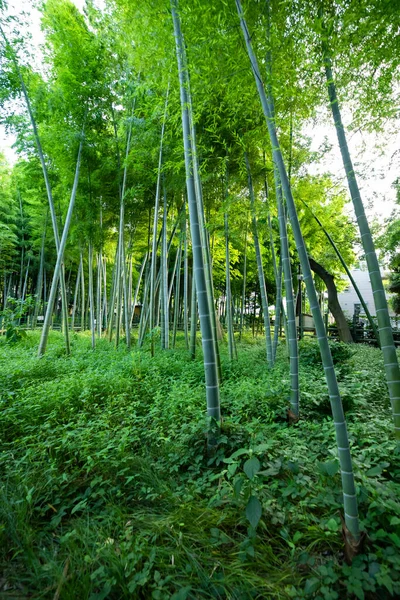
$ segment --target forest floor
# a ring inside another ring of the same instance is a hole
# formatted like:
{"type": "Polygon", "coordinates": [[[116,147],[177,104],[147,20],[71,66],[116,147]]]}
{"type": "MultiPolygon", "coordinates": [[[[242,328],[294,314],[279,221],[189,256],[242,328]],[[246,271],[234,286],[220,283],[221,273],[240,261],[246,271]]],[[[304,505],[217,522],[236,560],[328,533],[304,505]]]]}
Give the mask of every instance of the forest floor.
{"type": "Polygon", "coordinates": [[[0,339],[0,598],[90,600],[134,598],[167,600],[206,599],[318,598],[322,600],[400,597],[400,447],[394,440],[390,409],[380,351],[374,348],[334,344],[333,350],[349,427],[362,528],[367,532],[365,548],[349,567],[344,561],[340,517],[342,500],[334,433],[322,368],[315,341],[301,344],[301,420],[293,426],[287,425],[288,367],[284,344],[279,348],[277,364],[272,371],[266,366],[264,342],[247,338],[238,348],[239,359],[231,365],[222,347],[223,378],[221,400],[224,420],[217,451],[211,458],[206,455],[204,375],[200,347],[195,361],[190,360],[181,338],[177,350],[158,351],[153,359],[147,350],[128,352],[122,344],[119,349],[101,339],[93,353],[89,335],[74,334],[71,357],[65,357],[61,334],[51,333],[47,355],[37,360],[38,332],[10,346],[0,339]],[[256,522],[259,505],[263,512],[255,530],[248,521],[256,522]]]}

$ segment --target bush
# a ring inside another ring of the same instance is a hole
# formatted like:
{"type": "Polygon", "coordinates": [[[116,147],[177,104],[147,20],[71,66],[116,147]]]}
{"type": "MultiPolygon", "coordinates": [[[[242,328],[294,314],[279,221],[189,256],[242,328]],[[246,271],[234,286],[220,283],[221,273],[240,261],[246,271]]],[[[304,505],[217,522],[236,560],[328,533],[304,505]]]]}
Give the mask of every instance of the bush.
{"type": "MultiPolygon", "coordinates": [[[[322,363],[318,341],[312,338],[304,338],[299,343],[299,354],[301,363],[305,365],[321,365],[322,363]]],[[[335,341],[329,341],[332,357],[334,365],[341,366],[353,356],[355,352],[355,348],[351,345],[335,341]]]]}

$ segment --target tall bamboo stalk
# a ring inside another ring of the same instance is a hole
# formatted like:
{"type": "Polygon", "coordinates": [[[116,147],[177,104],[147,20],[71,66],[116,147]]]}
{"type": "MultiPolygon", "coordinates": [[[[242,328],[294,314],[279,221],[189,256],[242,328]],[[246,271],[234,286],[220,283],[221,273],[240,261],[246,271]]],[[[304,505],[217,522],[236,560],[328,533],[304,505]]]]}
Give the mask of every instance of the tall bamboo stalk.
{"type": "Polygon", "coordinates": [[[255,80],[266,122],[273,152],[273,158],[278,169],[283,191],[303,273],[317,334],[324,369],[326,378],[335,428],[342,481],[345,523],[347,528],[346,537],[348,543],[357,545],[360,538],[358,507],[350,449],[346,423],[342,404],[329,345],[308,260],[307,253],[301,231],[299,221],[276,131],[272,108],[266,94],[259,69],[257,60],[252,47],[251,39],[244,16],[240,0],[235,0],[248,55],[255,80]]]}
{"type": "Polygon", "coordinates": [[[145,281],[143,295],[141,311],[139,326],[138,335],[138,347],[140,348],[142,347],[144,338],[147,321],[147,298],[149,294],[149,280],[150,264],[147,259],[146,268],[145,281]]]}
{"type": "MultiPolygon", "coordinates": [[[[274,332],[272,347],[273,360],[275,362],[278,343],[282,302],[282,272],[283,268],[281,259],[279,262],[279,266],[277,265],[273,234],[271,218],[269,209],[267,214],[269,231],[271,254],[276,287],[275,315],[274,332]]],[[[267,183],[265,182],[266,199],[268,196],[267,183]]]]}
{"type": "Polygon", "coordinates": [[[241,300],[240,317],[240,326],[239,341],[243,340],[242,339],[242,335],[243,331],[244,321],[246,294],[247,265],[247,250],[248,228],[248,217],[246,213],[246,220],[244,248],[244,258],[243,275],[242,296],[241,300]]]}
{"type": "Polygon", "coordinates": [[[45,223],[42,238],[41,248],[40,255],[40,264],[39,269],[38,280],[36,290],[36,299],[35,303],[34,314],[32,324],[32,329],[36,328],[40,307],[42,299],[43,281],[44,267],[44,258],[45,242],[47,226],[48,211],[47,209],[45,223]]]}
{"type": "Polygon", "coordinates": [[[179,245],[177,257],[177,265],[175,282],[174,297],[174,316],[173,323],[172,344],[172,348],[175,348],[177,331],[180,311],[180,288],[181,274],[182,252],[182,240],[181,238],[179,245]]]}
{"type": "Polygon", "coordinates": [[[88,251],[88,276],[89,296],[90,318],[90,325],[91,335],[92,349],[95,349],[95,314],[94,297],[93,274],[93,246],[90,240],[88,251]]]}
{"type": "Polygon", "coordinates": [[[167,233],[167,196],[165,184],[164,183],[163,198],[163,227],[162,242],[161,265],[162,280],[161,287],[162,324],[161,341],[162,339],[162,349],[169,349],[169,313],[168,290],[168,256],[167,233]]]}
{"type": "Polygon", "coordinates": [[[81,275],[81,262],[80,260],[79,264],[76,281],[74,296],[73,303],[71,319],[71,329],[74,333],[75,318],[78,299],[79,287],[81,275]]]}
{"type": "Polygon", "coordinates": [[[132,326],[134,315],[136,305],[139,293],[141,283],[144,270],[147,263],[148,255],[146,252],[143,262],[142,262],[137,283],[134,295],[131,312],[131,320],[130,325],[132,326]]]}
{"type": "Polygon", "coordinates": [[[85,329],[85,281],[84,268],[83,257],[83,253],[81,250],[80,255],[80,262],[81,266],[80,273],[80,290],[81,312],[81,331],[83,332],[85,329]]]}
{"type": "Polygon", "coordinates": [[[226,322],[228,338],[228,351],[230,362],[236,358],[236,352],[233,327],[232,302],[230,272],[230,263],[229,240],[228,213],[225,210],[224,217],[225,245],[226,278],[226,322]]]}
{"type": "Polygon", "coordinates": [[[212,262],[209,238],[209,234],[205,224],[203,196],[202,186],[199,169],[199,159],[197,151],[196,134],[196,129],[193,117],[193,113],[190,86],[190,79],[184,43],[182,45],[182,58],[185,71],[187,75],[186,84],[186,88],[188,104],[188,111],[190,134],[192,157],[192,165],[197,206],[204,265],[208,300],[210,305],[209,310],[211,318],[212,334],[217,365],[217,371],[219,382],[222,382],[222,370],[218,340],[218,332],[215,303],[215,298],[212,271],[212,262]]]}
{"type": "Polygon", "coordinates": [[[190,341],[189,346],[190,356],[193,361],[195,359],[196,351],[196,344],[197,322],[197,303],[194,272],[192,274],[192,278],[191,301],[190,324],[190,341]]]}
{"type": "Polygon", "coordinates": [[[331,109],[345,172],[360,232],[361,238],[369,273],[378,323],[380,342],[391,403],[395,434],[396,438],[400,440],[400,372],[391,323],[377,255],[361,197],[348,146],[345,130],[343,124],[332,71],[332,65],[326,38],[323,38],[323,57],[331,109]]]}
{"type": "MultiPolygon", "coordinates": [[[[74,180],[69,204],[62,235],[59,246],[57,258],[46,312],[40,341],[38,351],[38,357],[42,356],[45,352],[51,323],[55,298],[59,280],[62,282],[63,278],[60,279],[61,267],[63,263],[64,252],[66,244],[72,217],[78,185],[82,150],[83,144],[83,129],[82,129],[79,147],[74,180]]],[[[68,320],[65,328],[68,330],[68,320]]]]}
{"type": "Polygon", "coordinates": [[[244,153],[248,179],[248,186],[251,206],[253,235],[256,257],[258,276],[260,288],[262,306],[264,319],[266,346],[267,361],[270,367],[273,367],[273,360],[271,334],[267,295],[265,279],[258,234],[257,217],[256,218],[254,191],[253,186],[251,172],[247,152],[244,153]]]}
{"type": "Polygon", "coordinates": [[[291,411],[295,417],[299,417],[299,401],[300,397],[299,384],[299,360],[294,298],[292,273],[290,261],[289,246],[287,235],[287,226],[282,194],[282,189],[278,169],[274,161],[274,174],[278,215],[281,249],[281,257],[284,280],[286,302],[287,322],[287,336],[290,366],[290,379],[291,383],[290,398],[291,411]]]}
{"type": "MultiPolygon", "coordinates": [[[[42,169],[49,205],[57,254],[59,252],[60,241],[57,220],[50,181],[38,131],[36,121],[34,117],[25,83],[22,76],[15,53],[8,41],[0,25],[0,33],[4,40],[7,47],[11,51],[11,56],[17,72],[33,131],[36,145],[42,169]]],[[[65,281],[64,265],[62,264],[60,272],[60,277],[62,297],[62,306],[64,325],[64,332],[66,348],[66,353],[70,354],[70,348],[68,324],[68,311],[65,281]]]]}
{"type": "Polygon", "coordinates": [[[189,349],[189,343],[188,320],[188,253],[187,230],[187,224],[186,215],[185,213],[184,228],[183,233],[184,253],[183,284],[184,282],[183,297],[183,321],[184,337],[185,341],[186,349],[189,349]]]}
{"type": "Polygon", "coordinates": [[[152,249],[151,256],[150,281],[150,310],[149,321],[151,344],[151,354],[154,355],[154,343],[153,330],[155,322],[155,296],[156,276],[157,254],[157,236],[159,212],[159,208],[161,184],[161,175],[163,151],[163,144],[166,120],[168,104],[169,88],[169,83],[168,85],[165,102],[164,111],[160,137],[160,142],[158,166],[154,212],[153,227],[152,249]]]}
{"type": "MultiPolygon", "coordinates": [[[[195,184],[193,173],[193,150],[191,136],[187,89],[188,89],[188,74],[186,62],[184,58],[184,49],[179,17],[177,11],[177,0],[171,0],[171,8],[176,45],[176,51],[179,75],[184,152],[185,160],[186,182],[188,201],[194,266],[202,339],[206,385],[207,415],[219,422],[221,414],[220,407],[218,371],[215,337],[213,333],[212,313],[214,309],[214,300],[207,287],[205,267],[202,247],[201,226],[199,219],[199,210],[197,202],[195,184]]],[[[209,443],[213,444],[213,440],[209,438],[209,443]]]]}

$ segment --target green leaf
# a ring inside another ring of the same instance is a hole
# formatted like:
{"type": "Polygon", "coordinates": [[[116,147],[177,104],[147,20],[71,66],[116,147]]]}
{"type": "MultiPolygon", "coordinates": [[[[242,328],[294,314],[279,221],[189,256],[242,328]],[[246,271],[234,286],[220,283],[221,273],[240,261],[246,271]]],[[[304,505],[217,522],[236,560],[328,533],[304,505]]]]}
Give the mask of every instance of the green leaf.
{"type": "Polygon", "coordinates": [[[242,448],[236,451],[231,455],[230,459],[234,459],[244,454],[248,454],[250,450],[242,448]]]}
{"type": "Polygon", "coordinates": [[[234,491],[234,494],[235,498],[239,498],[240,493],[244,482],[244,478],[240,476],[236,480],[233,487],[234,491]]]}
{"type": "Polygon", "coordinates": [[[254,447],[253,451],[254,453],[263,452],[271,448],[271,444],[265,443],[261,444],[260,444],[255,447],[254,447]]]}
{"type": "Polygon", "coordinates": [[[382,468],[380,465],[373,467],[365,472],[368,477],[372,477],[381,475],[383,469],[382,468]]]}
{"type": "Polygon", "coordinates": [[[171,600],[186,600],[189,596],[189,592],[190,592],[192,588],[193,587],[189,585],[182,588],[177,592],[176,592],[171,596],[171,600]]]}
{"type": "Polygon", "coordinates": [[[335,519],[334,518],[330,518],[326,524],[326,528],[330,530],[331,531],[335,532],[339,530],[339,525],[335,519]]]}
{"type": "Polygon", "coordinates": [[[332,477],[333,476],[339,471],[339,464],[337,460],[332,460],[334,461],[320,462],[319,461],[318,466],[321,472],[328,475],[332,477]]]}
{"type": "Polygon", "coordinates": [[[296,544],[303,536],[304,538],[303,533],[299,532],[301,531],[296,531],[293,537],[293,542],[296,544]]]}
{"type": "Polygon", "coordinates": [[[388,536],[397,547],[400,547],[400,537],[395,533],[390,533],[388,536]]]}
{"type": "Polygon", "coordinates": [[[392,517],[390,521],[390,525],[396,525],[400,524],[400,518],[396,516],[392,517]]]}
{"type": "Polygon", "coordinates": [[[320,585],[320,581],[316,577],[312,577],[312,578],[306,580],[304,591],[306,595],[310,595],[314,593],[319,589],[320,585]]]}
{"type": "Polygon", "coordinates": [[[380,579],[381,584],[385,586],[393,597],[394,593],[393,586],[393,583],[391,578],[388,574],[383,576],[380,579]]]}
{"type": "Polygon", "coordinates": [[[257,457],[253,456],[245,462],[243,469],[249,479],[252,480],[257,473],[259,472],[260,468],[261,467],[260,462],[257,457]]]}
{"type": "Polygon", "coordinates": [[[246,509],[246,516],[253,528],[256,528],[258,524],[262,514],[262,507],[260,502],[257,497],[251,496],[247,504],[246,509]]]}
{"type": "Polygon", "coordinates": [[[71,512],[71,515],[78,511],[79,510],[81,510],[85,508],[87,503],[87,499],[85,499],[79,502],[74,507],[71,512]]]}
{"type": "Polygon", "coordinates": [[[238,463],[234,462],[228,466],[228,474],[231,476],[233,476],[235,473],[237,469],[238,465],[238,463]]]}

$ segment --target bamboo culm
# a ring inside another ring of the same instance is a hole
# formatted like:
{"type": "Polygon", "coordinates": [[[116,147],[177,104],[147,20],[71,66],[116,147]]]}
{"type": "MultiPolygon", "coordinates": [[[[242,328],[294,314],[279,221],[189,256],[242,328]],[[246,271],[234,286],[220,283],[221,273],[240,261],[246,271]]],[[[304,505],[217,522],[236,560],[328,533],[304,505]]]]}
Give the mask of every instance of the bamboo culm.
{"type": "Polygon", "coordinates": [[[182,57],[185,67],[187,76],[186,83],[188,113],[192,156],[192,164],[195,194],[196,198],[202,248],[208,300],[210,305],[209,310],[211,318],[212,333],[214,346],[214,351],[217,363],[217,371],[219,382],[222,382],[222,370],[218,340],[216,313],[214,298],[215,298],[212,273],[212,262],[208,231],[205,226],[204,208],[202,186],[199,171],[198,157],[196,139],[196,129],[194,123],[190,87],[190,79],[188,71],[185,49],[184,44],[182,47],[182,57]]]}
{"type": "Polygon", "coordinates": [[[83,144],[83,130],[82,130],[77,159],[74,181],[69,205],[62,235],[59,246],[56,265],[55,266],[53,278],[50,291],[48,303],[44,321],[42,333],[38,351],[38,356],[40,357],[45,353],[52,316],[55,297],[60,276],[61,267],[62,263],[70,225],[71,224],[74,205],[78,186],[82,148],[83,144]]]}
{"type": "Polygon", "coordinates": [[[307,289],[308,296],[313,316],[328,388],[335,429],[343,489],[344,515],[346,527],[349,533],[347,537],[350,543],[353,539],[357,543],[360,538],[358,507],[350,449],[346,423],[342,404],[329,345],[308,260],[307,252],[305,247],[293,198],[276,131],[272,110],[267,98],[256,58],[252,48],[251,40],[244,17],[240,0],[235,0],[246,47],[265,118],[273,152],[273,157],[278,169],[281,181],[283,194],[286,200],[288,212],[307,289]]]}
{"type": "Polygon", "coordinates": [[[248,226],[248,218],[246,214],[245,242],[244,247],[244,256],[243,277],[242,296],[241,300],[240,319],[240,328],[239,341],[241,341],[242,337],[244,322],[245,305],[246,295],[246,290],[247,268],[247,248],[248,226]]]}
{"type": "Polygon", "coordinates": [[[185,213],[184,232],[184,266],[183,270],[184,274],[183,279],[184,286],[183,295],[183,323],[185,344],[188,351],[189,347],[189,343],[188,320],[188,254],[187,231],[187,224],[186,215],[185,213]]]}
{"type": "Polygon", "coordinates": [[[131,312],[131,320],[130,325],[132,326],[133,319],[139,293],[141,283],[144,270],[147,263],[148,254],[146,252],[146,254],[142,263],[141,266],[137,283],[133,300],[131,312]]]}
{"type": "Polygon", "coordinates": [[[75,318],[77,305],[79,289],[79,286],[81,274],[80,275],[81,267],[81,260],[79,263],[75,288],[73,303],[71,319],[71,329],[74,333],[75,318]]]}
{"type": "Polygon", "coordinates": [[[182,240],[180,240],[179,248],[177,255],[177,265],[175,282],[174,299],[174,318],[173,323],[172,344],[172,348],[175,348],[176,339],[178,324],[180,308],[180,287],[181,273],[182,251],[182,240]]]}
{"type": "Polygon", "coordinates": [[[400,440],[400,370],[395,346],[386,297],[383,285],[380,268],[377,257],[374,244],[366,216],[348,146],[337,97],[335,84],[333,78],[331,61],[326,41],[323,41],[323,57],[328,88],[328,94],[342,159],[357,220],[369,273],[378,323],[381,350],[382,350],[387,383],[391,402],[395,434],[396,438],[400,440]]]}
{"type": "MultiPolygon", "coordinates": [[[[48,174],[40,139],[35,119],[33,113],[28,94],[15,54],[6,37],[2,28],[0,26],[0,32],[5,42],[6,46],[10,49],[13,62],[16,68],[21,85],[22,90],[32,127],[42,169],[49,205],[57,254],[59,251],[60,241],[57,220],[52,193],[50,181],[48,174]]],[[[64,324],[64,330],[66,349],[66,353],[70,355],[70,348],[68,324],[68,314],[67,297],[65,283],[64,265],[62,264],[60,272],[60,276],[62,297],[62,309],[64,324]]]]}
{"type": "Polygon", "coordinates": [[[196,353],[196,344],[197,322],[197,300],[196,295],[195,280],[193,272],[192,277],[191,302],[190,323],[190,337],[189,350],[191,359],[194,360],[196,353]]]}
{"type": "MultiPolygon", "coordinates": [[[[282,260],[279,261],[279,267],[277,267],[276,255],[275,251],[271,218],[268,210],[267,218],[269,230],[271,254],[276,287],[275,317],[274,326],[274,335],[272,343],[272,353],[274,362],[275,362],[278,343],[281,313],[282,295],[282,260]]],[[[267,185],[265,182],[266,198],[268,197],[267,189],[267,185]]]]}
{"type": "Polygon", "coordinates": [[[262,261],[258,232],[257,220],[256,216],[254,192],[250,167],[247,152],[245,152],[245,158],[248,180],[248,186],[251,206],[253,235],[256,257],[258,276],[260,288],[264,320],[266,344],[266,349],[267,361],[270,367],[273,367],[272,343],[271,338],[271,333],[269,313],[265,279],[262,261]]]}
{"type": "Polygon", "coordinates": [[[152,249],[151,256],[150,279],[150,319],[149,323],[151,340],[151,354],[154,355],[154,341],[153,332],[155,321],[155,297],[156,277],[157,255],[157,236],[160,198],[161,182],[161,175],[163,151],[163,144],[166,120],[168,104],[169,88],[169,84],[168,86],[165,102],[164,113],[161,130],[157,178],[153,225],[152,249]]]}
{"type": "Polygon", "coordinates": [[[167,197],[165,185],[164,184],[163,195],[163,226],[162,243],[161,264],[162,282],[161,286],[162,320],[162,333],[161,337],[163,349],[169,349],[169,313],[168,290],[168,256],[167,233],[167,197]]]}
{"type": "MultiPolygon", "coordinates": [[[[207,415],[219,423],[221,415],[220,409],[219,384],[215,337],[213,333],[212,316],[210,312],[211,304],[213,309],[213,299],[209,297],[206,281],[206,276],[201,239],[199,216],[193,172],[193,153],[191,141],[190,122],[187,93],[188,75],[184,57],[183,42],[177,8],[177,0],[171,0],[171,9],[174,29],[179,76],[184,150],[187,191],[194,267],[202,340],[206,386],[207,415]]],[[[214,445],[214,440],[209,435],[209,445],[214,445]]]]}
{"type": "Polygon", "coordinates": [[[230,362],[236,358],[236,351],[233,327],[232,301],[230,275],[230,263],[229,240],[229,235],[228,216],[226,211],[224,214],[225,246],[226,275],[226,320],[228,339],[228,351],[230,362]]]}
{"type": "Polygon", "coordinates": [[[88,275],[89,297],[90,319],[91,341],[93,351],[95,348],[95,316],[94,297],[93,274],[93,247],[91,242],[89,242],[88,255],[88,275]]]}
{"type": "Polygon", "coordinates": [[[287,235],[287,226],[282,194],[282,188],[277,167],[274,161],[274,173],[279,227],[281,246],[281,262],[283,271],[286,301],[287,325],[287,335],[289,354],[291,387],[290,392],[290,404],[292,413],[297,417],[299,416],[299,401],[300,397],[299,384],[299,360],[297,334],[292,273],[290,261],[289,247],[287,235]]]}
{"type": "Polygon", "coordinates": [[[42,299],[43,282],[44,266],[44,258],[45,242],[47,226],[48,210],[46,216],[42,239],[41,249],[40,256],[40,262],[38,278],[37,286],[36,291],[36,299],[35,303],[34,314],[32,324],[32,329],[36,328],[37,322],[38,317],[42,299]]]}

